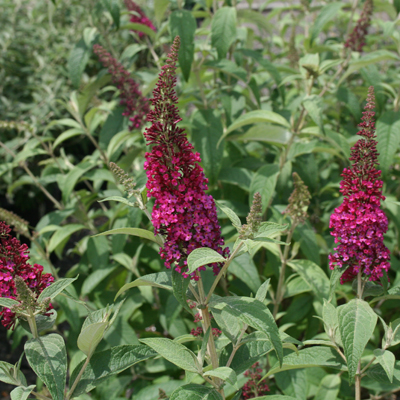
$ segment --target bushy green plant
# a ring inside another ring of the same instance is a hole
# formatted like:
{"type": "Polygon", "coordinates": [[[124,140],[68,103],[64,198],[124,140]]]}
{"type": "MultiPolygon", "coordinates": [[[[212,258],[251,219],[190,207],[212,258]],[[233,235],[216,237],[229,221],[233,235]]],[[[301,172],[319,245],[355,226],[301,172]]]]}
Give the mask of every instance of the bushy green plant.
{"type": "Polygon", "coordinates": [[[96,399],[113,398],[189,400],[292,399],[389,399],[400,387],[398,337],[400,193],[399,189],[400,99],[398,1],[272,3],[156,0],[152,5],[117,0],[53,2],[22,0],[6,4],[1,14],[0,151],[1,220],[14,227],[15,235],[30,246],[29,260],[5,227],[1,234],[0,287],[3,322],[16,328],[8,333],[14,347],[24,344],[24,357],[0,364],[0,378],[12,399],[96,399]]]}

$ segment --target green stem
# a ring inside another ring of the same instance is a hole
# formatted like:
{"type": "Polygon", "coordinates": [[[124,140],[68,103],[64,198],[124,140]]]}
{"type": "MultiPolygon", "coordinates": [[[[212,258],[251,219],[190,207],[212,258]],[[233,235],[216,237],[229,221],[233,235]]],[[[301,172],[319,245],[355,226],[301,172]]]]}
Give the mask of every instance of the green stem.
{"type": "Polygon", "coordinates": [[[290,248],[289,244],[291,241],[294,230],[297,225],[292,225],[292,226],[287,236],[286,240],[286,244],[285,249],[281,261],[282,266],[281,267],[278,283],[276,294],[274,300],[274,307],[273,314],[274,320],[279,310],[279,306],[283,298],[284,292],[284,283],[285,273],[289,252],[290,248]]]}
{"type": "Polygon", "coordinates": [[[208,304],[213,293],[220,280],[225,273],[233,259],[234,259],[236,255],[239,251],[243,244],[243,241],[239,243],[239,244],[231,255],[226,261],[224,265],[215,279],[211,288],[205,300],[205,305],[207,305],[208,304]]]}
{"type": "Polygon", "coordinates": [[[27,318],[30,329],[32,334],[35,339],[38,339],[39,337],[36,322],[35,317],[31,309],[29,309],[29,315],[27,318]]]}
{"type": "Polygon", "coordinates": [[[68,394],[67,395],[65,400],[70,400],[72,397],[73,393],[81,378],[90,360],[90,356],[88,356],[85,362],[75,380],[68,394]]]}
{"type": "Polygon", "coordinates": [[[361,400],[361,373],[360,375],[361,367],[361,360],[358,364],[357,373],[355,377],[355,400],[361,400]]]}

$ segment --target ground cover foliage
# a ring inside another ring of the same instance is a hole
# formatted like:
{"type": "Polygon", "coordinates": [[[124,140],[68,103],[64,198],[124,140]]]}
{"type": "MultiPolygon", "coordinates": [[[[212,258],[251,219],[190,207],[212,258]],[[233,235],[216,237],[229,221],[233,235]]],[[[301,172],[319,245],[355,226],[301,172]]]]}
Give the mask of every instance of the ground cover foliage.
{"type": "Polygon", "coordinates": [[[0,39],[0,221],[0,288],[1,332],[0,393],[10,399],[168,399],[172,400],[311,399],[392,399],[400,388],[400,277],[399,248],[400,210],[399,174],[400,114],[400,2],[372,0],[347,2],[313,1],[285,2],[156,0],[137,4],[130,0],[74,1],[21,0],[2,3],[0,39]]]}

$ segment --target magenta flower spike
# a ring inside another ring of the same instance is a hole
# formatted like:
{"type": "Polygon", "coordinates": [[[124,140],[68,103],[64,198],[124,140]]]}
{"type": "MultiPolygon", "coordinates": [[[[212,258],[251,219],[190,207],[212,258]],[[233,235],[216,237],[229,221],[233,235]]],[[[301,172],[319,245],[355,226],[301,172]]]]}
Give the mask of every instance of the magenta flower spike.
{"type": "MultiPolygon", "coordinates": [[[[21,244],[19,240],[10,235],[11,228],[3,222],[0,221],[0,297],[5,297],[13,299],[17,298],[16,286],[14,280],[17,275],[21,278],[34,295],[38,296],[42,291],[54,281],[54,277],[50,274],[43,274],[43,266],[36,264],[32,265],[28,264],[29,258],[27,244],[21,244]]],[[[16,321],[16,315],[9,308],[3,308],[0,312],[0,317],[2,320],[2,325],[9,329],[13,329],[16,321]]],[[[50,304],[49,310],[52,308],[50,304]]]]}
{"type": "MultiPolygon", "coordinates": [[[[155,27],[151,21],[146,15],[140,7],[132,0],[125,0],[125,4],[128,11],[133,12],[131,15],[130,20],[131,23],[137,23],[142,24],[147,26],[154,31],[156,31],[155,27]]],[[[144,37],[146,34],[142,32],[138,31],[134,31],[137,32],[140,38],[144,37]]]]}
{"type": "Polygon", "coordinates": [[[149,112],[150,108],[149,100],[142,95],[137,82],[131,77],[129,72],[101,46],[96,43],[93,47],[94,52],[99,58],[104,67],[108,68],[108,72],[111,74],[113,82],[120,91],[120,104],[126,107],[122,115],[127,117],[131,121],[129,128],[131,130],[141,128],[146,120],[146,114],[149,112]]]}
{"type": "Polygon", "coordinates": [[[388,230],[388,219],[380,207],[380,202],[386,198],[382,195],[383,182],[380,178],[381,171],[376,169],[377,157],[374,115],[375,100],[373,87],[371,86],[368,93],[367,102],[358,134],[361,137],[352,148],[350,160],[354,162],[351,167],[343,169],[340,193],[344,196],[343,202],[333,213],[330,220],[331,235],[335,236],[335,242],[340,244],[334,249],[336,253],[329,255],[329,264],[331,269],[337,268],[347,268],[341,277],[341,283],[352,281],[357,275],[359,271],[368,276],[370,281],[379,280],[390,267],[390,253],[383,242],[383,234],[388,230]]]}
{"type": "Polygon", "coordinates": [[[344,47],[349,48],[354,51],[361,52],[366,43],[365,42],[365,38],[368,32],[369,27],[371,22],[371,18],[373,10],[373,0],[366,0],[363,7],[362,13],[353,30],[350,34],[346,42],[345,43],[344,47]]]}
{"type": "MultiPolygon", "coordinates": [[[[179,111],[176,105],[178,100],[175,91],[176,79],[175,75],[180,39],[176,37],[165,65],[163,67],[151,100],[153,107],[147,118],[152,124],[144,133],[148,145],[152,145],[152,150],[145,155],[146,161],[144,165],[148,179],[147,184],[148,196],[156,198],[152,214],[152,222],[155,229],[155,234],[163,234],[166,240],[163,248],[159,249],[166,268],[173,268],[186,277],[187,256],[195,249],[201,247],[209,247],[224,255],[228,254],[229,248],[221,249],[224,243],[218,222],[215,203],[211,195],[206,194],[208,180],[205,176],[202,167],[198,164],[201,160],[199,153],[193,152],[193,145],[188,142],[184,129],[177,127],[180,120],[179,111]]],[[[214,273],[218,273],[220,267],[217,263],[212,265],[214,273]]],[[[197,280],[197,276],[194,272],[190,278],[197,280]]]]}

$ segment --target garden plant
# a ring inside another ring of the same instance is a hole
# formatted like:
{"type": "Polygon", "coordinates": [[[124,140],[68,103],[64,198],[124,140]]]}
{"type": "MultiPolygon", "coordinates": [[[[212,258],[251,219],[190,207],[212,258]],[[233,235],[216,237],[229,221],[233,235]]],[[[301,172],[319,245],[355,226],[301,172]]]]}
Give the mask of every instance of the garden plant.
{"type": "Polygon", "coordinates": [[[140,400],[303,400],[396,399],[400,392],[400,4],[398,0],[311,1],[159,0],[137,3],[132,0],[51,0],[2,1],[0,40],[0,338],[0,398],[15,400],[125,399],[140,400]]]}

